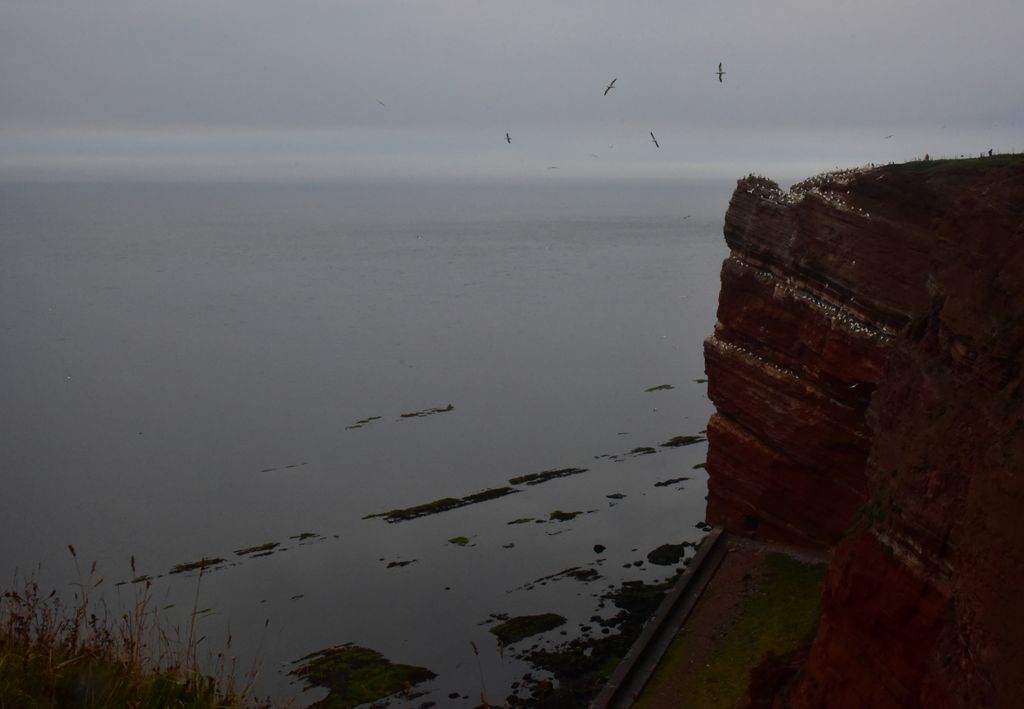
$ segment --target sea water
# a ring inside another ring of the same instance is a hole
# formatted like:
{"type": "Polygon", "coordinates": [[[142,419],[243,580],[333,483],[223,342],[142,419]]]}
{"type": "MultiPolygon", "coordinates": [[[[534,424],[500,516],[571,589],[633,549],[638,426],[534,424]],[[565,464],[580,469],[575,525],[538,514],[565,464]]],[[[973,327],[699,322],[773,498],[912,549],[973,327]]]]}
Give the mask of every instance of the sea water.
{"type": "Polygon", "coordinates": [[[573,637],[597,610],[601,594],[626,580],[659,581],[677,570],[646,563],[646,553],[663,543],[700,540],[706,490],[703,445],[660,447],[675,435],[701,435],[711,410],[703,380],[702,341],[713,329],[721,263],[726,254],[720,226],[731,185],[684,183],[550,183],[534,184],[0,184],[0,520],[0,560],[7,585],[30,574],[65,593],[78,578],[66,545],[74,544],[83,564],[95,560],[109,606],[131,601],[140,584],[113,585],[149,575],[153,600],[171,623],[189,623],[192,611],[211,651],[223,651],[227,636],[243,670],[259,662],[256,692],[307,704],[324,692],[305,692],[290,673],[297,658],[348,641],[438,673],[424,700],[474,707],[482,690],[498,701],[530,665],[495,647],[492,614],[560,613],[568,624],[521,644],[553,647],[573,637]],[[515,494],[395,524],[367,515],[509,486],[515,494]],[[564,468],[586,471],[535,485],[509,485],[516,476],[564,468]],[[172,566],[206,557],[226,560],[214,570],[167,575],[172,566]],[[573,566],[599,572],[595,580],[543,579],[573,566]],[[273,555],[238,554],[234,551],[273,542],[273,555]],[[581,513],[567,522],[550,519],[556,510],[581,513]]]}

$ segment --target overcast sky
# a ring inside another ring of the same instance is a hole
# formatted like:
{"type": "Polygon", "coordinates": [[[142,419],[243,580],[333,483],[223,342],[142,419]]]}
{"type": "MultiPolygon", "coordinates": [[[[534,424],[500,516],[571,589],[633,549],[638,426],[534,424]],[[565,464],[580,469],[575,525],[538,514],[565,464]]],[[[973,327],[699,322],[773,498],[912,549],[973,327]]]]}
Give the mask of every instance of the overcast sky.
{"type": "Polygon", "coordinates": [[[702,0],[628,3],[587,0],[305,1],[299,0],[0,0],[0,179],[236,179],[491,179],[736,177],[754,171],[785,178],[839,166],[994,150],[1024,150],[1024,2],[1018,0],[702,0]],[[726,73],[721,84],[714,74],[719,61],[726,73]]]}

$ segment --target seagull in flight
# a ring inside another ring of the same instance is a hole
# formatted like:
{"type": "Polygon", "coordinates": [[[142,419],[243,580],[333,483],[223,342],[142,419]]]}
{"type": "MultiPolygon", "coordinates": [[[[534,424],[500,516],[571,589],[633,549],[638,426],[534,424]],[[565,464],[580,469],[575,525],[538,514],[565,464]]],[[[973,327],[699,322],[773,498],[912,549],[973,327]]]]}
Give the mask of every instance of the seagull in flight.
{"type": "Polygon", "coordinates": [[[603,95],[607,95],[610,90],[615,86],[615,82],[617,81],[617,77],[612,80],[605,90],[603,95]]]}
{"type": "Polygon", "coordinates": [[[653,133],[654,132],[650,132],[652,142],[654,143],[657,148],[661,148],[658,142],[653,133]]]}
{"type": "Polygon", "coordinates": [[[886,136],[882,139],[890,139],[894,137],[894,134],[890,134],[886,136]]]}
{"type": "Polygon", "coordinates": [[[719,82],[721,83],[723,82],[722,77],[726,72],[723,71],[722,66],[722,62],[718,62],[718,69],[716,73],[718,77],[719,82]]]}
{"type": "Polygon", "coordinates": [[[508,132],[506,132],[506,140],[508,144],[511,144],[511,141],[510,136],[508,132]]]}
{"type": "Polygon", "coordinates": [[[378,99],[377,98],[376,102],[382,106],[386,106],[386,105],[382,100],[378,99]]]}

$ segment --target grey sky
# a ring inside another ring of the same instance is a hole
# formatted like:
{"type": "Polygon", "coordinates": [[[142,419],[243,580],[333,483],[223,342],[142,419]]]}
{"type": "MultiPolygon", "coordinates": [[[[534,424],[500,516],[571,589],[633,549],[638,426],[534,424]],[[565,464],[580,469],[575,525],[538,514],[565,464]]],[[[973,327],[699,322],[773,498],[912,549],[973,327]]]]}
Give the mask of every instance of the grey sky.
{"type": "Polygon", "coordinates": [[[795,176],[840,165],[997,150],[1024,150],[1024,1],[829,0],[717,0],[713,2],[471,1],[284,2],[264,0],[145,2],[138,0],[0,0],[0,179],[127,178],[301,179],[306,178],[452,178],[493,179],[731,177],[752,171],[795,176]],[[713,74],[720,60],[727,72],[721,85],[713,74]],[[617,76],[616,87],[604,97],[604,87],[617,76]],[[653,130],[662,148],[649,142],[653,130]]]}

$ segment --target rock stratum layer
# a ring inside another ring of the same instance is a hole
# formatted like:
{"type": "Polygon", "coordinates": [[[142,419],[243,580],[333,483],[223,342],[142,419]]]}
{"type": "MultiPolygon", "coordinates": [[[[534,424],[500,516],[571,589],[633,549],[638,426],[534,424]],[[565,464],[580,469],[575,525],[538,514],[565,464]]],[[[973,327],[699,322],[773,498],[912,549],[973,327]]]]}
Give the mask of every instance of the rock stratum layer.
{"type": "Polygon", "coordinates": [[[718,409],[708,425],[708,520],[735,533],[833,551],[824,589],[821,625],[801,669],[790,683],[770,683],[773,696],[752,696],[753,706],[841,707],[1013,707],[1024,701],[1024,608],[1018,592],[1024,568],[1024,156],[1006,156],[979,160],[922,162],[821,175],[784,191],[762,177],[741,179],[726,214],[725,236],[732,253],[723,266],[718,322],[705,347],[710,396],[718,409]]]}

